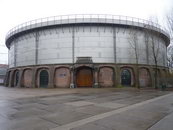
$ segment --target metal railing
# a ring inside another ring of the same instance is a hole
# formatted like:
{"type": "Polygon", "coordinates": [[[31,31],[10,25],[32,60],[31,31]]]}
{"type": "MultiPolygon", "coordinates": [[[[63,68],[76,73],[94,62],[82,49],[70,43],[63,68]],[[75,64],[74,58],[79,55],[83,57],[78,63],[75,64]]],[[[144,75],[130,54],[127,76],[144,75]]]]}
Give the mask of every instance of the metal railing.
{"type": "Polygon", "coordinates": [[[167,32],[163,27],[158,24],[151,21],[146,20],[138,18],[125,16],[118,15],[100,14],[75,14],[71,15],[65,15],[55,16],[43,18],[32,20],[21,24],[13,28],[8,32],[6,36],[6,40],[13,35],[20,32],[31,29],[39,27],[49,26],[52,25],[60,24],[77,23],[82,23],[89,22],[87,23],[94,22],[108,23],[119,24],[129,24],[129,22],[131,22],[130,26],[131,25],[141,26],[146,28],[150,27],[151,29],[155,29],[163,33],[168,37],[169,37],[168,33],[167,32]]]}

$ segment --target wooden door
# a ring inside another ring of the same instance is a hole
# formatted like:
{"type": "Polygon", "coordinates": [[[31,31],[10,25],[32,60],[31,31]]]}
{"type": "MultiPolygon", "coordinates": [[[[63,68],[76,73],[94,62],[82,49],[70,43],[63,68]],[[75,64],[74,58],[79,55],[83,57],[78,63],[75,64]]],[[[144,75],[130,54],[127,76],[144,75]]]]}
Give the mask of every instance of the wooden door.
{"type": "Polygon", "coordinates": [[[79,69],[77,72],[76,78],[77,86],[78,87],[92,87],[93,83],[93,77],[92,70],[89,68],[81,68],[83,69],[79,69]]]}

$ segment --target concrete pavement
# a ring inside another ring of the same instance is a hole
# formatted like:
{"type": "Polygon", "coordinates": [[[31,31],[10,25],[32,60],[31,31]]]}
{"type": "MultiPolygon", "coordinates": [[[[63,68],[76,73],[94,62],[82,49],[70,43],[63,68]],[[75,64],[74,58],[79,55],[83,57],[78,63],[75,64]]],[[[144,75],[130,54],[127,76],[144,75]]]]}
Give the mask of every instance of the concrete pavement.
{"type": "MultiPolygon", "coordinates": [[[[151,122],[154,122],[160,119],[160,117],[164,117],[162,116],[166,114],[159,111],[158,117],[154,117],[156,116],[155,113],[151,113],[151,109],[150,111],[147,107],[148,111],[146,112],[142,111],[139,111],[140,107],[147,105],[151,105],[151,103],[156,103],[160,100],[167,98],[169,98],[173,96],[173,94],[170,94],[163,96],[148,100],[125,107],[112,111],[108,112],[98,115],[94,116],[78,121],[70,123],[69,124],[60,126],[50,130],[85,130],[83,129],[89,130],[93,130],[97,129],[99,130],[105,128],[103,129],[112,130],[112,129],[119,130],[131,130],[148,129],[153,123],[151,122]],[[140,114],[140,113],[143,115],[142,117],[140,114]],[[124,116],[120,116],[122,114],[124,116]],[[140,118],[143,117],[143,119],[140,118]],[[120,114],[120,115],[116,115],[119,114],[120,114]],[[139,124],[141,125],[136,125],[139,124]],[[150,119],[150,123],[149,121],[150,119]]],[[[156,126],[154,125],[152,129],[154,130],[158,130],[156,129],[161,127],[160,126],[156,126]]],[[[169,129],[173,128],[173,126],[171,122],[168,126],[169,129]]],[[[162,130],[164,130],[168,127],[166,127],[163,129],[163,126],[161,126],[162,130]]],[[[159,124],[161,125],[163,124],[162,121],[159,124]]]]}
{"type": "Polygon", "coordinates": [[[117,89],[113,88],[103,89],[59,89],[32,89],[10,88],[0,87],[1,96],[0,97],[0,130],[128,130],[164,130],[172,130],[173,126],[171,122],[173,118],[173,113],[172,115],[173,107],[173,93],[168,91],[148,90],[140,90],[133,88],[129,88],[117,89]]]}
{"type": "Polygon", "coordinates": [[[151,130],[172,130],[173,128],[173,113],[172,113],[168,115],[159,121],[150,128],[148,129],[151,130]]]}

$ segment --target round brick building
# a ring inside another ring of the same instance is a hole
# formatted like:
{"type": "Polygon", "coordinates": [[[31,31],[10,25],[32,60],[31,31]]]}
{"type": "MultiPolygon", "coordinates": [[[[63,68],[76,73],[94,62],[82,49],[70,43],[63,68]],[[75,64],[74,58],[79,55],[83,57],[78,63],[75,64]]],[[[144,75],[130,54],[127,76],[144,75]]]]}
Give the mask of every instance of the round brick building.
{"type": "Polygon", "coordinates": [[[158,78],[162,79],[166,77],[168,71],[167,64],[167,47],[170,42],[169,36],[159,25],[152,22],[136,18],[123,16],[107,15],[68,15],[66,16],[58,16],[38,19],[24,23],[10,30],[6,37],[6,45],[9,50],[9,69],[6,78],[5,85],[11,87],[46,87],[50,88],[59,87],[63,88],[78,87],[116,87],[121,85],[132,86],[149,87],[154,86],[155,75],[156,69],[158,78]]]}

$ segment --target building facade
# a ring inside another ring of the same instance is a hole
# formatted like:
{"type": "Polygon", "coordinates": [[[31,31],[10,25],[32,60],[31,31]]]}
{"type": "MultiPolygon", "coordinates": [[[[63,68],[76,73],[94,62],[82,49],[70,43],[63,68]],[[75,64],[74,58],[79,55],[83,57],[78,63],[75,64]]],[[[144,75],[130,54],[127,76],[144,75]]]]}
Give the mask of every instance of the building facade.
{"type": "Polygon", "coordinates": [[[6,64],[0,64],[0,85],[3,85],[5,80],[6,74],[8,67],[8,65],[6,64]]]}
{"type": "Polygon", "coordinates": [[[68,15],[66,16],[59,16],[39,19],[27,22],[14,28],[7,34],[6,41],[6,45],[9,50],[9,68],[6,80],[6,86],[13,87],[93,87],[116,87],[120,85],[146,87],[153,86],[154,84],[156,69],[158,79],[164,79],[168,73],[167,64],[167,46],[169,45],[170,41],[169,35],[157,24],[147,21],[135,18],[123,16],[105,15],[68,15]]]}

